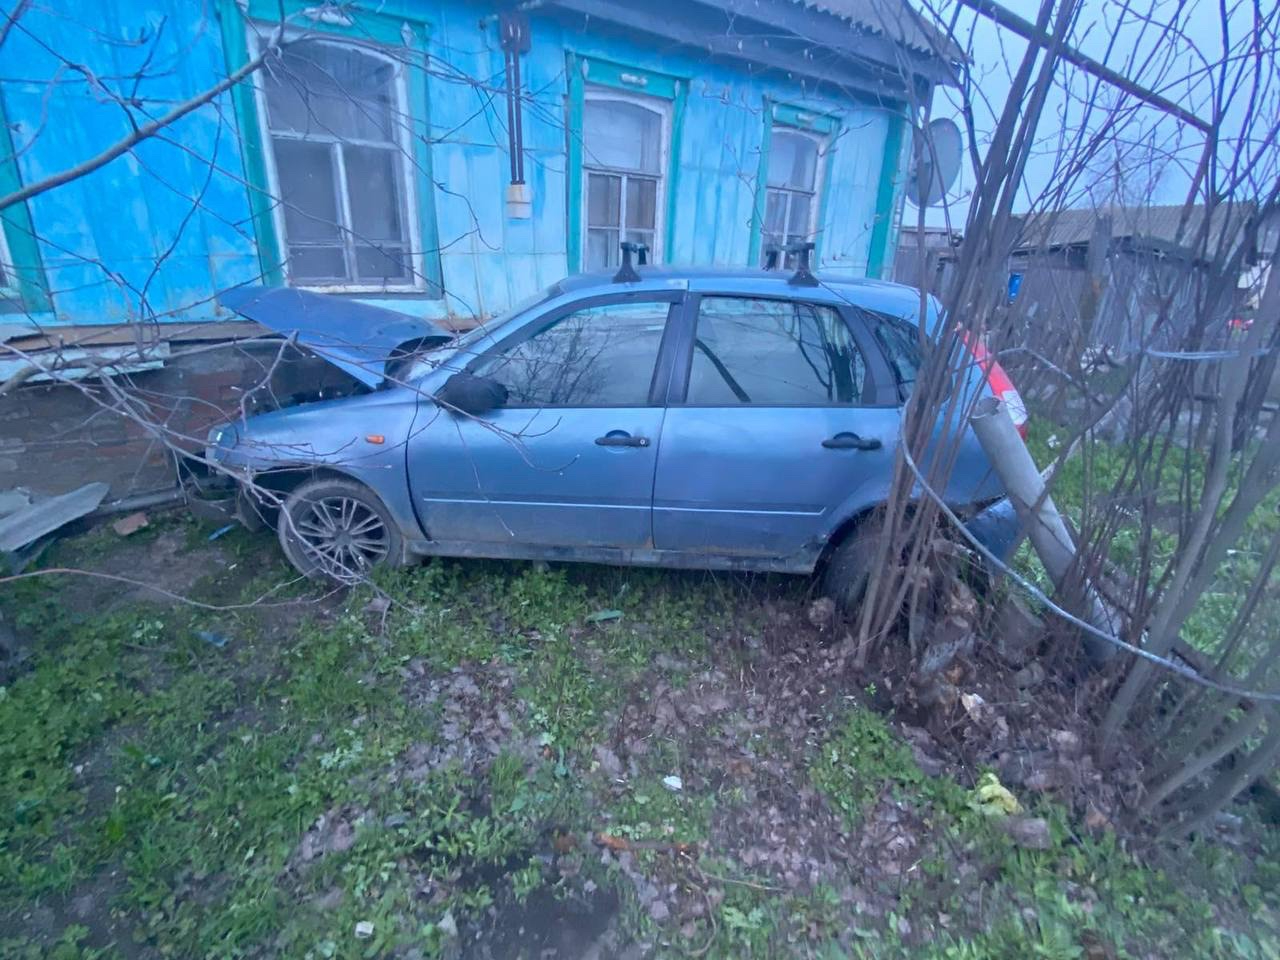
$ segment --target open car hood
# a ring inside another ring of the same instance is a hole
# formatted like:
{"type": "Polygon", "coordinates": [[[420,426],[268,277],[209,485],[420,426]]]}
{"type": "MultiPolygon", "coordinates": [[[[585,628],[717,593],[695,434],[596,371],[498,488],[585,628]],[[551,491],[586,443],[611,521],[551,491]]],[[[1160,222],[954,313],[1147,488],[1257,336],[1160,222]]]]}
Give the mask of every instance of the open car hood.
{"type": "Polygon", "coordinates": [[[370,387],[378,387],[385,380],[387,360],[452,340],[454,335],[426,320],[341,297],[284,287],[247,286],[224,290],[217,299],[223,306],[284,336],[296,336],[297,342],[370,387]]]}

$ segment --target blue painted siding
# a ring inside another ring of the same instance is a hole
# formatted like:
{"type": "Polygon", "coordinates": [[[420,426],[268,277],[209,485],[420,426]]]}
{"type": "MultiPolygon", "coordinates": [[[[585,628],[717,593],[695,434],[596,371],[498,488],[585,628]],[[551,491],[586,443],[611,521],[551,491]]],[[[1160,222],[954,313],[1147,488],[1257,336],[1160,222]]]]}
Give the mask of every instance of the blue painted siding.
{"type": "MultiPolygon", "coordinates": [[[[534,201],[531,220],[508,219],[504,194],[509,176],[502,58],[495,23],[479,26],[485,8],[448,0],[377,3],[383,17],[411,14],[427,24],[427,49],[433,62],[426,83],[432,176],[417,183],[419,197],[431,191],[445,297],[361,297],[418,315],[491,315],[564,275],[568,264],[569,181],[566,148],[569,113],[566,51],[681,78],[687,87],[667,261],[748,265],[761,147],[769,101],[830,114],[841,124],[823,189],[827,194],[819,241],[822,269],[855,276],[866,273],[884,157],[889,111],[854,101],[814,97],[800,84],[754,75],[744,66],[707,64],[694,54],[609,36],[570,34],[551,19],[532,14],[533,49],[524,57],[526,176],[534,201]]],[[[28,201],[54,312],[31,317],[42,324],[103,324],[137,320],[200,320],[226,317],[210,300],[216,290],[262,277],[234,99],[227,93],[89,176],[28,201]]],[[[153,116],[215,84],[229,72],[215,3],[180,0],[63,0],[57,7],[34,5],[23,21],[26,31],[101,77],[129,76],[150,56],[149,79],[138,89],[153,116]],[[142,30],[159,40],[138,42],[142,30]]],[[[5,79],[0,87],[23,182],[32,183],[94,154],[125,134],[124,112],[25,33],[14,30],[7,42],[5,79]]]]}

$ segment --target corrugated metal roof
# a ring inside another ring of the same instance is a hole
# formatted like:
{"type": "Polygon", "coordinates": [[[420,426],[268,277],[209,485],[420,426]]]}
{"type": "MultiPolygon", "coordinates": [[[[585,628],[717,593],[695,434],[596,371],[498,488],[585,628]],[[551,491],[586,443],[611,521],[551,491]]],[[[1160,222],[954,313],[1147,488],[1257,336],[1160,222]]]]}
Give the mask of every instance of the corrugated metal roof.
{"type": "MultiPolygon", "coordinates": [[[[1110,217],[1110,238],[1153,242],[1160,245],[1186,249],[1201,244],[1200,235],[1204,225],[1205,208],[1199,205],[1192,207],[1181,230],[1184,205],[1151,205],[1139,207],[1110,206],[1096,209],[1068,209],[1030,216],[1024,223],[1020,247],[1045,249],[1088,244],[1099,218],[1110,217]]],[[[1215,207],[1209,227],[1206,250],[1218,252],[1224,239],[1232,240],[1230,233],[1237,233],[1253,209],[1244,205],[1221,204],[1215,207]]]]}
{"type": "Polygon", "coordinates": [[[905,0],[793,0],[796,4],[835,16],[863,29],[881,34],[912,49],[951,60],[963,60],[963,53],[944,33],[927,21],[905,0]]]}

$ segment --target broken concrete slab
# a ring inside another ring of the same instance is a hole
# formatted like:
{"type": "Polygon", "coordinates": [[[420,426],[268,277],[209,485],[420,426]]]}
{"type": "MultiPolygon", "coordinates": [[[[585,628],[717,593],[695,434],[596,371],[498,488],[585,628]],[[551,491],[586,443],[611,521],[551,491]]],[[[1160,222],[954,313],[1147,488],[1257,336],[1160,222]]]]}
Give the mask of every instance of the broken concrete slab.
{"type": "Polygon", "coordinates": [[[106,496],[109,488],[107,483],[96,482],[85,485],[69,493],[32,503],[0,519],[0,552],[14,552],[65,525],[90,513],[98,507],[106,496]]]}

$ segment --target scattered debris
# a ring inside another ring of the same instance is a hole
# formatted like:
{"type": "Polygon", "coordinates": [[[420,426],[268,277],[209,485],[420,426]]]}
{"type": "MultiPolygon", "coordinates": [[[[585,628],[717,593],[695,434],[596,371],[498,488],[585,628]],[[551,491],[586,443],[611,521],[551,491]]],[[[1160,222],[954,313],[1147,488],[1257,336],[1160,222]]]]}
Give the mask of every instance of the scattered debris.
{"type": "Polygon", "coordinates": [[[621,619],[623,616],[623,611],[618,609],[603,609],[589,614],[585,617],[585,621],[589,623],[597,623],[621,619]]]}
{"type": "Polygon", "coordinates": [[[1004,786],[993,772],[987,771],[979,779],[974,791],[972,805],[974,809],[986,814],[997,816],[1020,814],[1022,808],[1016,797],[1004,786]]]}
{"type": "Polygon", "coordinates": [[[667,789],[674,792],[680,792],[683,788],[683,782],[680,776],[670,775],[663,778],[662,783],[667,789]]]}
{"type": "Polygon", "coordinates": [[[141,510],[120,518],[112,523],[112,528],[117,535],[126,537],[150,526],[147,514],[141,510]]]}
{"type": "Polygon", "coordinates": [[[225,647],[230,639],[225,635],[217,632],[205,630],[197,630],[194,635],[199,639],[215,647],[220,649],[225,647]]]}
{"type": "Polygon", "coordinates": [[[215,541],[233,530],[238,525],[235,523],[229,523],[217,529],[210,534],[207,539],[210,542],[215,541]]]}
{"type": "Polygon", "coordinates": [[[358,921],[355,927],[355,937],[362,940],[371,938],[374,934],[375,928],[374,924],[370,921],[358,921]]]}
{"type": "Polygon", "coordinates": [[[92,512],[101,504],[109,489],[107,483],[95,482],[81,487],[72,492],[29,504],[0,519],[0,552],[13,553],[68,524],[92,512]]]}

